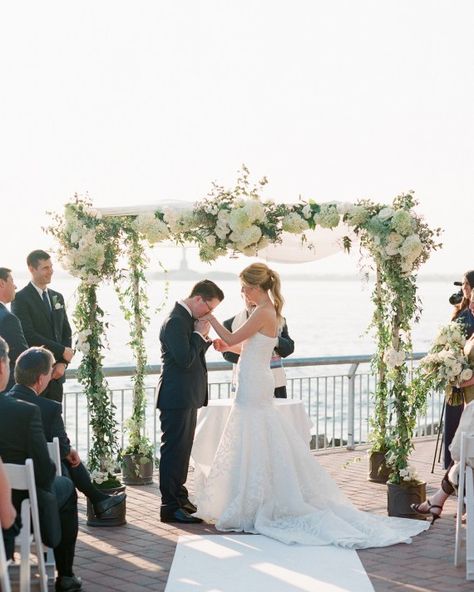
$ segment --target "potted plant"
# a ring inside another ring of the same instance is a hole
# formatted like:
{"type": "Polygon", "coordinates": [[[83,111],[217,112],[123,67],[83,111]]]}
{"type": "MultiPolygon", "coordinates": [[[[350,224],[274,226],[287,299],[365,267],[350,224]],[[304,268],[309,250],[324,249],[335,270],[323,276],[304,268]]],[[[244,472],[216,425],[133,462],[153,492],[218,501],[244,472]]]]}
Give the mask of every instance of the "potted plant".
{"type": "Polygon", "coordinates": [[[140,430],[140,426],[136,425],[132,428],[129,428],[133,420],[129,420],[128,424],[129,434],[129,444],[121,453],[120,457],[123,481],[127,485],[144,485],[151,484],[153,480],[153,473],[155,461],[155,453],[154,446],[146,436],[141,435],[140,430]]]}

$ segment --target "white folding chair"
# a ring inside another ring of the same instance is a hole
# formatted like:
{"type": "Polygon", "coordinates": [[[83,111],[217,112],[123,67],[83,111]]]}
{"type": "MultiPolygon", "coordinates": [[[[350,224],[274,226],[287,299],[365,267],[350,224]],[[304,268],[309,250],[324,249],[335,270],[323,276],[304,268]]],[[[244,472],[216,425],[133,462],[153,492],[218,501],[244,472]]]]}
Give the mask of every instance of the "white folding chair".
{"type": "Polygon", "coordinates": [[[462,531],[462,525],[463,505],[466,509],[465,545],[466,543],[466,579],[470,580],[474,580],[474,473],[472,467],[467,464],[467,459],[474,459],[474,434],[467,434],[463,432],[461,437],[460,462],[456,524],[454,564],[459,567],[461,561],[462,531]]]}
{"type": "Polygon", "coordinates": [[[58,437],[54,437],[52,442],[47,442],[48,451],[51,459],[55,464],[56,468],[56,476],[62,476],[61,459],[60,452],[59,441],[58,437]]]}
{"type": "MultiPolygon", "coordinates": [[[[54,437],[52,442],[47,442],[48,452],[51,459],[54,463],[56,467],[56,475],[61,477],[62,473],[61,458],[60,452],[59,441],[58,437],[54,437]]],[[[45,566],[49,582],[51,583],[55,581],[56,568],[53,548],[48,547],[46,554],[45,566]]]]}
{"type": "Polygon", "coordinates": [[[11,592],[11,588],[9,576],[8,569],[10,562],[11,561],[7,561],[3,537],[0,532],[0,588],[2,592],[11,592]]]}
{"type": "Polygon", "coordinates": [[[48,592],[48,586],[44,558],[44,550],[41,538],[38,506],[34,473],[34,468],[32,459],[26,459],[25,465],[19,465],[8,463],[4,463],[4,467],[6,471],[12,490],[28,491],[28,498],[22,501],[21,508],[21,514],[22,526],[20,534],[16,539],[20,546],[20,592],[29,592],[31,580],[30,565],[30,557],[31,543],[34,542],[36,555],[40,586],[41,592],[48,592]],[[33,527],[33,537],[31,534],[31,523],[33,527]]]}

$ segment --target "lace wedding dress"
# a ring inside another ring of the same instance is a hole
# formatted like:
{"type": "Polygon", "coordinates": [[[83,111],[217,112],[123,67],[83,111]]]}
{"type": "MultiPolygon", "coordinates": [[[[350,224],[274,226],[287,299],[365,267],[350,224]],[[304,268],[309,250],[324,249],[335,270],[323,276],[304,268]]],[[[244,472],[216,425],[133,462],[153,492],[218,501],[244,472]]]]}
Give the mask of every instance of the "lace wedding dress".
{"type": "Polygon", "coordinates": [[[224,531],[239,531],[262,534],[286,543],[297,543],[313,545],[336,545],[349,548],[381,547],[401,542],[411,542],[409,538],[429,528],[429,522],[380,516],[357,510],[339,489],[335,482],[313,456],[300,436],[273,405],[274,384],[269,362],[277,339],[258,333],[243,343],[237,371],[237,393],[213,462],[206,475],[198,466],[195,472],[197,516],[215,524],[217,529],[224,531]]]}

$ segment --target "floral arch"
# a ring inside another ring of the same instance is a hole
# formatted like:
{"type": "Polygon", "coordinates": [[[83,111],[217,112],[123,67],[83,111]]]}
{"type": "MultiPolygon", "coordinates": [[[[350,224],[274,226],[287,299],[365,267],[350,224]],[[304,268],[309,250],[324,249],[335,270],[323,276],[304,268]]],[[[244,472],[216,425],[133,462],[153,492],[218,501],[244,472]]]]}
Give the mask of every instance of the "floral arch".
{"type": "Polygon", "coordinates": [[[398,483],[410,476],[407,470],[417,412],[425,403],[426,393],[408,384],[406,359],[411,350],[410,325],[418,320],[420,311],[416,282],[417,270],[440,245],[437,241],[441,229],[431,229],[414,210],[417,203],[412,192],[397,196],[389,206],[362,199],[355,203],[318,203],[311,200],[284,205],[261,197],[267,178],[251,184],[247,168],[242,167],[235,186],[228,188],[215,184],[205,198],[191,206],[162,203],[155,207],[95,209],[89,200],[78,197],[66,205],[63,214],[55,214],[48,230],[58,241],[57,255],[65,269],[81,280],[74,317],[77,334],[77,347],[83,355],[79,368],[79,377],[88,398],[93,442],[88,463],[96,475],[110,473],[117,450],[116,427],[113,408],[102,368],[106,320],[97,298],[97,285],[103,281],[112,281],[116,288],[124,315],[130,326],[131,345],[136,363],[136,372],[133,378],[133,412],[127,423],[130,451],[150,455],[150,443],[143,434],[146,405],[144,383],[147,360],[144,337],[148,321],[148,309],[145,272],[147,263],[146,247],[168,239],[177,244],[193,243],[198,245],[201,259],[206,262],[234,252],[252,256],[264,254],[271,258],[273,245],[284,244],[297,237],[307,258],[316,258],[309,236],[325,228],[340,233],[340,246],[349,251],[356,236],[363,253],[369,255],[376,278],[372,299],[374,310],[371,326],[376,335],[376,349],[372,364],[378,376],[371,438],[373,451],[387,451],[392,471],[390,481],[398,483]],[[125,255],[128,260],[127,269],[120,269],[119,261],[125,255]]]}

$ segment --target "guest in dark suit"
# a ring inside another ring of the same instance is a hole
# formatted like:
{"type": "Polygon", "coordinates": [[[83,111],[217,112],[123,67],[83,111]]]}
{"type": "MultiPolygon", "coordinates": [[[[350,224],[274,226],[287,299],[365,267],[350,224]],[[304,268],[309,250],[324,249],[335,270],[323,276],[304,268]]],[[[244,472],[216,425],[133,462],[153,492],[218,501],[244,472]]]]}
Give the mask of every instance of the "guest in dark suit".
{"type": "MultiPolygon", "coordinates": [[[[44,543],[54,547],[55,561],[58,574],[55,586],[56,592],[76,592],[82,589],[81,579],[73,574],[73,564],[78,527],[77,498],[73,484],[67,477],[56,477],[56,467],[50,459],[41,420],[40,410],[37,406],[3,394],[0,397],[0,455],[5,463],[24,464],[27,458],[33,459],[40,517],[41,532],[44,543]]],[[[42,391],[50,380],[53,358],[51,354],[45,350],[36,350],[32,352],[23,352],[23,356],[28,355],[31,362],[31,375],[37,377],[30,386],[35,392],[42,391]]],[[[9,373],[8,344],[0,337],[0,385],[3,389],[8,380],[9,373]]],[[[19,511],[24,494],[14,491],[12,497],[14,507],[19,511]]]]}
{"type": "Polygon", "coordinates": [[[198,319],[213,310],[224,298],[223,292],[215,284],[207,279],[196,284],[187,298],[177,303],[162,325],[160,332],[162,367],[158,388],[157,407],[160,411],[162,438],[160,453],[160,488],[162,499],[160,516],[162,522],[198,523],[202,521],[190,515],[196,511],[196,507],[190,502],[185,484],[187,479],[190,455],[193,442],[198,408],[207,404],[208,396],[207,369],[205,359],[205,353],[212,342],[208,339],[209,323],[198,319]]]}
{"type": "MultiPolygon", "coordinates": [[[[278,337],[278,344],[273,353],[271,362],[271,366],[275,382],[275,387],[274,396],[277,398],[287,398],[286,382],[286,378],[281,359],[286,357],[294,352],[294,342],[289,335],[286,320],[282,328],[281,326],[278,337]]],[[[223,322],[224,327],[230,331],[233,332],[246,322],[253,309],[252,303],[245,301],[246,308],[235,316],[223,322]]],[[[240,343],[235,351],[229,345],[227,350],[219,349],[225,359],[235,365],[238,361],[240,356],[238,352],[240,349],[240,343]]],[[[235,388],[234,379],[233,375],[233,388],[235,388]]]]}
{"type": "Polygon", "coordinates": [[[11,559],[13,557],[14,549],[14,539],[19,532],[19,527],[14,523],[17,516],[16,510],[11,501],[12,495],[10,484],[1,459],[0,457],[0,526],[2,530],[2,534],[4,541],[7,559],[11,559]]]}
{"type": "Polygon", "coordinates": [[[82,463],[79,455],[76,450],[71,447],[69,439],[67,435],[62,417],[62,407],[60,403],[41,397],[28,385],[31,381],[31,357],[35,351],[47,351],[40,348],[31,348],[18,357],[15,369],[15,385],[7,394],[21,400],[37,405],[40,409],[45,436],[48,441],[52,441],[54,437],[58,437],[62,462],[62,473],[69,477],[79,491],[89,498],[94,507],[95,514],[99,517],[107,511],[124,501],[126,494],[122,493],[114,496],[106,495],[92,483],[89,473],[82,463]]]}
{"type": "Polygon", "coordinates": [[[49,254],[41,250],[35,250],[28,255],[27,263],[31,276],[31,282],[16,294],[16,298],[12,304],[12,311],[20,320],[28,346],[43,346],[53,353],[55,360],[52,379],[41,396],[62,402],[63,394],[64,373],[68,364],[72,359],[74,352],[71,346],[71,329],[66,312],[63,297],[60,293],[47,288],[52,279],[53,267],[49,254]]]}
{"type": "Polygon", "coordinates": [[[0,266],[0,335],[7,343],[9,348],[10,370],[10,377],[5,389],[8,390],[14,385],[14,368],[16,360],[20,354],[28,348],[28,346],[19,319],[6,308],[5,304],[11,303],[15,298],[15,293],[16,287],[12,275],[11,270],[0,266]]]}

